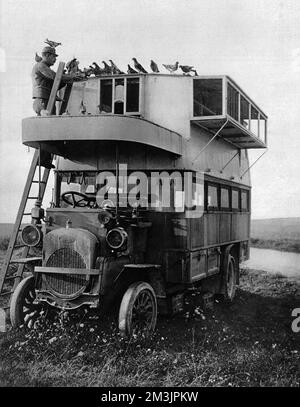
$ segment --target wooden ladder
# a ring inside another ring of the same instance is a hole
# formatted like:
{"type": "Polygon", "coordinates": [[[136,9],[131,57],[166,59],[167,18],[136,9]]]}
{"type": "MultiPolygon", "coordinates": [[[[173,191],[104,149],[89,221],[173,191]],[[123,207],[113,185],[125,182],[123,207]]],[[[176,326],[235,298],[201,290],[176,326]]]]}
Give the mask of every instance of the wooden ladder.
{"type": "MultiPolygon", "coordinates": [[[[0,298],[1,302],[8,297],[7,305],[0,304],[0,307],[6,310],[9,306],[11,297],[17,285],[22,279],[25,266],[33,267],[33,265],[40,263],[43,257],[30,257],[30,247],[18,243],[22,223],[25,216],[31,215],[31,212],[25,212],[28,201],[35,200],[39,207],[42,204],[49,176],[50,172],[50,168],[45,168],[41,177],[40,149],[36,149],[32,160],[24,190],[21,200],[13,230],[3,264],[1,269],[0,278],[0,298]],[[37,196],[31,196],[31,189],[33,184],[38,184],[38,192],[37,196]],[[14,258],[15,251],[23,246],[21,258],[14,258]],[[11,264],[18,264],[18,269],[9,275],[9,270],[11,264]],[[7,288],[7,284],[11,286],[11,280],[13,284],[11,288],[7,288]],[[38,171],[38,179],[35,178],[38,171]]],[[[47,111],[52,113],[55,105],[56,97],[63,73],[65,64],[60,61],[58,68],[52,87],[51,92],[47,106],[47,111]]],[[[64,94],[64,100],[60,110],[60,114],[66,109],[72,86],[72,82],[66,86],[64,94]]],[[[52,164],[53,156],[52,154],[49,164],[52,164]]],[[[35,223],[32,219],[31,223],[35,223]]]]}

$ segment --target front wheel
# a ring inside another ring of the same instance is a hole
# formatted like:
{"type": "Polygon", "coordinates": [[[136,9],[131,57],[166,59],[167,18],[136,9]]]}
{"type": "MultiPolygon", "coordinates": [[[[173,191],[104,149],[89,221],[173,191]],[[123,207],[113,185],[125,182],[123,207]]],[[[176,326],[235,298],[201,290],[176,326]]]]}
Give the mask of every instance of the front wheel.
{"type": "Polygon", "coordinates": [[[129,286],[122,299],[119,312],[119,331],[123,337],[130,337],[136,335],[147,336],[153,332],[156,326],[157,316],[157,303],[154,291],[150,284],[143,282],[135,282],[129,286]]]}
{"type": "Polygon", "coordinates": [[[10,317],[13,328],[17,328],[23,325],[27,328],[32,328],[36,320],[40,314],[41,306],[37,304],[34,304],[35,296],[34,284],[35,280],[34,276],[29,276],[24,279],[19,283],[14,292],[11,299],[10,308],[10,317]]]}

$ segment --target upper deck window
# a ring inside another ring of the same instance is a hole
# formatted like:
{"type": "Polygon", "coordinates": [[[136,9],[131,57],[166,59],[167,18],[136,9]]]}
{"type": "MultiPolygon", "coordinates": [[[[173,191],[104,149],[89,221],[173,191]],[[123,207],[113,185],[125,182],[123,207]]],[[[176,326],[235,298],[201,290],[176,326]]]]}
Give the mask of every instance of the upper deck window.
{"type": "Polygon", "coordinates": [[[139,114],[140,110],[140,78],[128,78],[123,78],[101,79],[100,82],[100,113],[127,114],[139,114]]]}
{"type": "Polygon", "coordinates": [[[194,116],[214,116],[222,114],[222,79],[196,79],[193,81],[194,101],[194,116]]]}

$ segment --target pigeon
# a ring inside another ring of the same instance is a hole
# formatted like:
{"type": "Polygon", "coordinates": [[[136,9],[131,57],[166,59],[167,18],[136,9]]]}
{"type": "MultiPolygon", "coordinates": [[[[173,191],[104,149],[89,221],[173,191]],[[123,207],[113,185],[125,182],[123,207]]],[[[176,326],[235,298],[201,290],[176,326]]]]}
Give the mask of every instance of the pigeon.
{"type": "Polygon", "coordinates": [[[84,103],[82,99],[81,102],[79,110],[80,114],[83,114],[83,116],[86,112],[86,105],[85,107],[84,103]]]}
{"type": "Polygon", "coordinates": [[[35,61],[38,62],[42,61],[42,57],[37,54],[37,51],[35,54],[35,61]]]}
{"type": "Polygon", "coordinates": [[[147,73],[147,72],[143,67],[141,64],[139,64],[137,60],[135,59],[137,58],[132,58],[132,59],[134,62],[134,66],[137,70],[138,72],[143,73],[147,73]]]}
{"type": "Polygon", "coordinates": [[[44,42],[45,43],[49,45],[51,47],[55,48],[60,45],[62,45],[62,43],[60,43],[48,40],[47,38],[44,42]]]}
{"type": "Polygon", "coordinates": [[[130,74],[135,74],[139,73],[135,70],[128,64],[128,68],[127,73],[130,74]]]}
{"type": "Polygon", "coordinates": [[[75,73],[79,71],[78,67],[79,63],[79,61],[75,58],[73,58],[73,59],[69,61],[66,65],[67,72],[68,74],[73,73],[75,73]]]}
{"type": "Polygon", "coordinates": [[[163,64],[163,65],[170,73],[174,73],[178,68],[179,62],[176,62],[175,65],[169,65],[163,64]]]}
{"type": "Polygon", "coordinates": [[[179,66],[183,72],[185,74],[183,75],[188,74],[191,72],[194,72],[196,76],[197,74],[197,73],[193,66],[181,65],[179,65],[179,66]]]}
{"type": "Polygon", "coordinates": [[[100,75],[102,74],[104,70],[95,62],[94,62],[91,64],[95,66],[93,67],[91,65],[91,69],[92,67],[94,71],[95,76],[100,75]]]}
{"type": "Polygon", "coordinates": [[[109,62],[111,63],[111,67],[113,74],[123,74],[125,73],[121,71],[114,63],[110,58],[109,62]]]}
{"type": "Polygon", "coordinates": [[[158,73],[159,71],[157,64],[152,60],[151,59],[151,63],[150,65],[151,69],[154,73],[158,73]]]}
{"type": "Polygon", "coordinates": [[[83,72],[85,77],[87,78],[93,74],[95,75],[94,68],[91,66],[88,67],[90,68],[83,68],[83,72]]]}
{"type": "Polygon", "coordinates": [[[104,64],[104,68],[103,73],[108,74],[113,74],[112,66],[111,68],[103,59],[102,63],[104,64]]]}

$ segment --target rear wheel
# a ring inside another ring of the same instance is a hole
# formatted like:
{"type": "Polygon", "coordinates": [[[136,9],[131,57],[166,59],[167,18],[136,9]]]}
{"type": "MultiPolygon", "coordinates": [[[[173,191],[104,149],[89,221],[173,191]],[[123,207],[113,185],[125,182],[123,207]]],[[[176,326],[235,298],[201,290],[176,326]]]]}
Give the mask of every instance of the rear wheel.
{"type": "Polygon", "coordinates": [[[156,327],[157,315],[157,303],[154,291],[150,284],[143,282],[135,282],[129,286],[122,299],[119,314],[119,328],[120,332],[123,337],[130,337],[134,335],[145,337],[152,333],[156,327]]]}
{"type": "Polygon", "coordinates": [[[41,305],[37,304],[34,304],[35,297],[34,283],[35,279],[34,276],[29,276],[24,279],[19,283],[14,292],[11,299],[10,308],[10,317],[13,328],[17,328],[23,325],[27,328],[32,328],[35,322],[40,315],[41,305]]]}
{"type": "Polygon", "coordinates": [[[224,269],[223,281],[224,297],[225,301],[232,302],[235,296],[236,292],[237,275],[236,270],[236,266],[234,257],[230,254],[229,254],[227,258],[227,262],[225,270],[224,269]]]}

